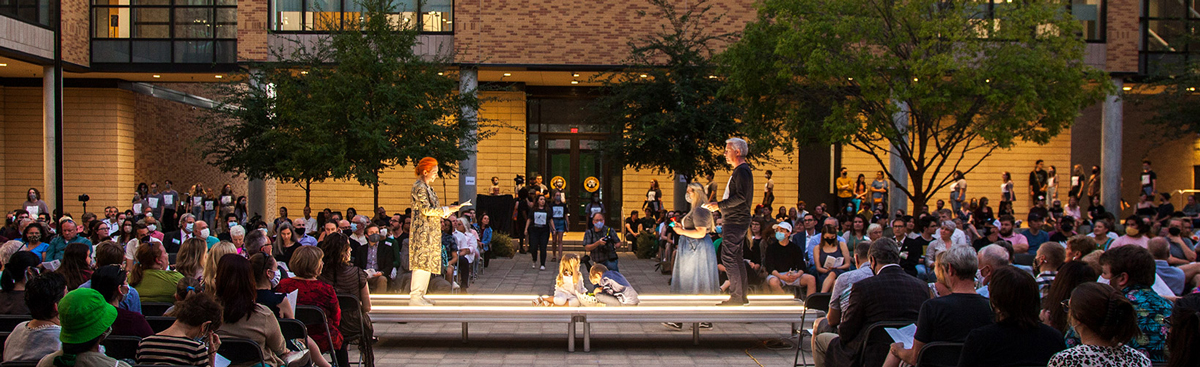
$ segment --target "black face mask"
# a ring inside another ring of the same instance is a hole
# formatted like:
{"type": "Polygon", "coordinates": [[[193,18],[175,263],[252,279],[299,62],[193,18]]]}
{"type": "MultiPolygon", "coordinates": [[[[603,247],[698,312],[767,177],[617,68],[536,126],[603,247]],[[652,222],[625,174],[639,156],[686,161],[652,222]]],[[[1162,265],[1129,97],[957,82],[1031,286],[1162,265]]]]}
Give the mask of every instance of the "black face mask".
{"type": "Polygon", "coordinates": [[[1177,227],[1171,227],[1168,229],[1168,233],[1172,236],[1179,236],[1181,233],[1181,229],[1177,227]]]}
{"type": "Polygon", "coordinates": [[[352,234],[352,231],[348,229],[344,229],[346,230],[342,230],[342,233],[348,237],[352,234]]]}

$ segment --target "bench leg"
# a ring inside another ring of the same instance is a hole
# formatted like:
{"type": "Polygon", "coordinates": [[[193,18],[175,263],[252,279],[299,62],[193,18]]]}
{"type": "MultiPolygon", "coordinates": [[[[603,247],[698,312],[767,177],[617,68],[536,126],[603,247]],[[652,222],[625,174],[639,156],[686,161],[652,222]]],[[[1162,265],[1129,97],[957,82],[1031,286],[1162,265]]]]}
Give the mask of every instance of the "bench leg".
{"type": "Polygon", "coordinates": [[[585,352],[590,352],[590,323],[586,322],[583,323],[584,343],[584,348],[583,346],[585,352]]]}
{"type": "Polygon", "coordinates": [[[699,323],[693,323],[693,344],[695,345],[699,345],[699,329],[700,331],[699,323]]]}
{"type": "Polygon", "coordinates": [[[569,323],[568,330],[568,340],[569,338],[568,347],[568,352],[574,352],[575,350],[576,325],[574,319],[569,323]]]}
{"type": "Polygon", "coordinates": [[[466,344],[468,341],[468,323],[463,321],[462,326],[462,343],[466,344]]]}

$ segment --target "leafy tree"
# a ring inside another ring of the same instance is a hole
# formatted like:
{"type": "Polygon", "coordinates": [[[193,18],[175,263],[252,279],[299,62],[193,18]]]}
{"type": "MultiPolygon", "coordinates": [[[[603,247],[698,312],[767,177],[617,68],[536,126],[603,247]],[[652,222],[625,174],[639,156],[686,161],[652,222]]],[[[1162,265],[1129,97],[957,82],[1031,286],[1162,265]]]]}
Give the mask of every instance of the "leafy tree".
{"type": "Polygon", "coordinates": [[[419,31],[414,24],[399,20],[390,0],[363,0],[358,4],[363,10],[361,18],[348,18],[342,31],[319,36],[311,43],[293,42],[291,53],[275,50],[279,63],[255,66],[263,72],[251,72],[248,77],[226,88],[241,90],[218,109],[221,123],[209,125],[214,133],[205,139],[205,154],[221,168],[253,177],[271,177],[306,183],[328,178],[357,180],[360,184],[374,186],[376,207],[381,172],[389,168],[414,163],[427,156],[437,158],[443,174],[454,172],[457,162],[466,158],[479,139],[489,137],[491,132],[481,129],[480,121],[473,115],[464,115],[463,110],[478,110],[481,102],[474,91],[459,93],[457,79],[446,71],[447,57],[415,54],[419,31]],[[300,175],[292,171],[260,169],[269,166],[262,161],[278,160],[293,155],[310,155],[291,160],[296,163],[318,161],[311,170],[323,170],[327,175],[300,175]],[[294,140],[308,143],[296,149],[294,140]]]}
{"type": "MultiPolygon", "coordinates": [[[[656,11],[651,16],[664,19],[666,24],[652,34],[629,42],[630,54],[624,63],[629,68],[599,75],[604,95],[593,104],[596,118],[615,127],[609,140],[601,145],[605,154],[618,159],[623,166],[641,170],[646,169],[660,173],[671,172],[689,177],[693,177],[727,167],[722,154],[726,139],[744,134],[736,121],[738,110],[735,100],[718,94],[725,82],[717,76],[717,65],[713,62],[714,47],[729,40],[729,34],[709,34],[707,27],[718,23],[722,16],[709,16],[712,6],[705,0],[679,10],[668,0],[649,0],[656,11]]],[[[682,191],[677,188],[676,206],[681,206],[682,191]]],[[[766,156],[764,151],[751,149],[757,157],[766,156]]]]}
{"type": "Polygon", "coordinates": [[[761,120],[764,125],[781,130],[785,138],[805,142],[839,143],[872,156],[891,181],[918,206],[951,182],[950,171],[970,172],[997,149],[1006,149],[1023,140],[1043,144],[1069,126],[1082,108],[1098,101],[1113,88],[1103,73],[1082,63],[1085,43],[1076,35],[1082,26],[1068,14],[1066,1],[1040,0],[994,4],[935,0],[886,1],[882,0],[766,0],[760,4],[757,20],[747,25],[742,38],[721,56],[729,79],[727,92],[739,96],[746,107],[748,121],[761,120]],[[913,184],[898,182],[884,159],[890,149],[897,151],[913,184]]]}

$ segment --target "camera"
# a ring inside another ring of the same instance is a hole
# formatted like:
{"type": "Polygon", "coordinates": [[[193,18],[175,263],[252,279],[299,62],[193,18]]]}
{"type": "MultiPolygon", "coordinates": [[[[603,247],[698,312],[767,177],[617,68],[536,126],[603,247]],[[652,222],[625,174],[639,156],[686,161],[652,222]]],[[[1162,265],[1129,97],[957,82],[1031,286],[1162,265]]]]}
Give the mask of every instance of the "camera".
{"type": "Polygon", "coordinates": [[[90,199],[89,195],[85,194],[82,194],[78,196],[78,201],[83,202],[88,202],[90,199]]]}
{"type": "Polygon", "coordinates": [[[515,184],[520,185],[525,183],[525,179],[523,175],[519,175],[518,173],[514,179],[515,184]]]}

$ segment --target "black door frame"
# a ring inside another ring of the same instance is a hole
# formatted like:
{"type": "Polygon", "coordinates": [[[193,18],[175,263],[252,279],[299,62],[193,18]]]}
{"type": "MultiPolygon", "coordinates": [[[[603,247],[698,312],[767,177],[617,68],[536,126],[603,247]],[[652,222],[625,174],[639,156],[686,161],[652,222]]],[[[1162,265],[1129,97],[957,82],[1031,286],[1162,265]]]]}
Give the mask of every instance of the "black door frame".
{"type": "MultiPolygon", "coordinates": [[[[586,178],[578,169],[581,149],[580,140],[604,141],[610,136],[604,133],[548,133],[544,132],[538,134],[538,149],[540,173],[544,179],[544,183],[548,188],[553,177],[550,173],[550,162],[548,140],[570,140],[570,157],[571,167],[569,177],[563,177],[567,181],[566,192],[568,211],[571,215],[568,225],[568,231],[581,231],[587,228],[587,216],[581,216],[579,209],[586,206],[588,202],[578,202],[584,191],[583,182],[586,178]]],[[[619,196],[620,171],[610,164],[602,164],[600,170],[600,191],[602,195],[602,201],[606,210],[605,216],[608,223],[620,223],[621,203],[619,196]]],[[[599,160],[606,162],[602,154],[599,160]]]]}

